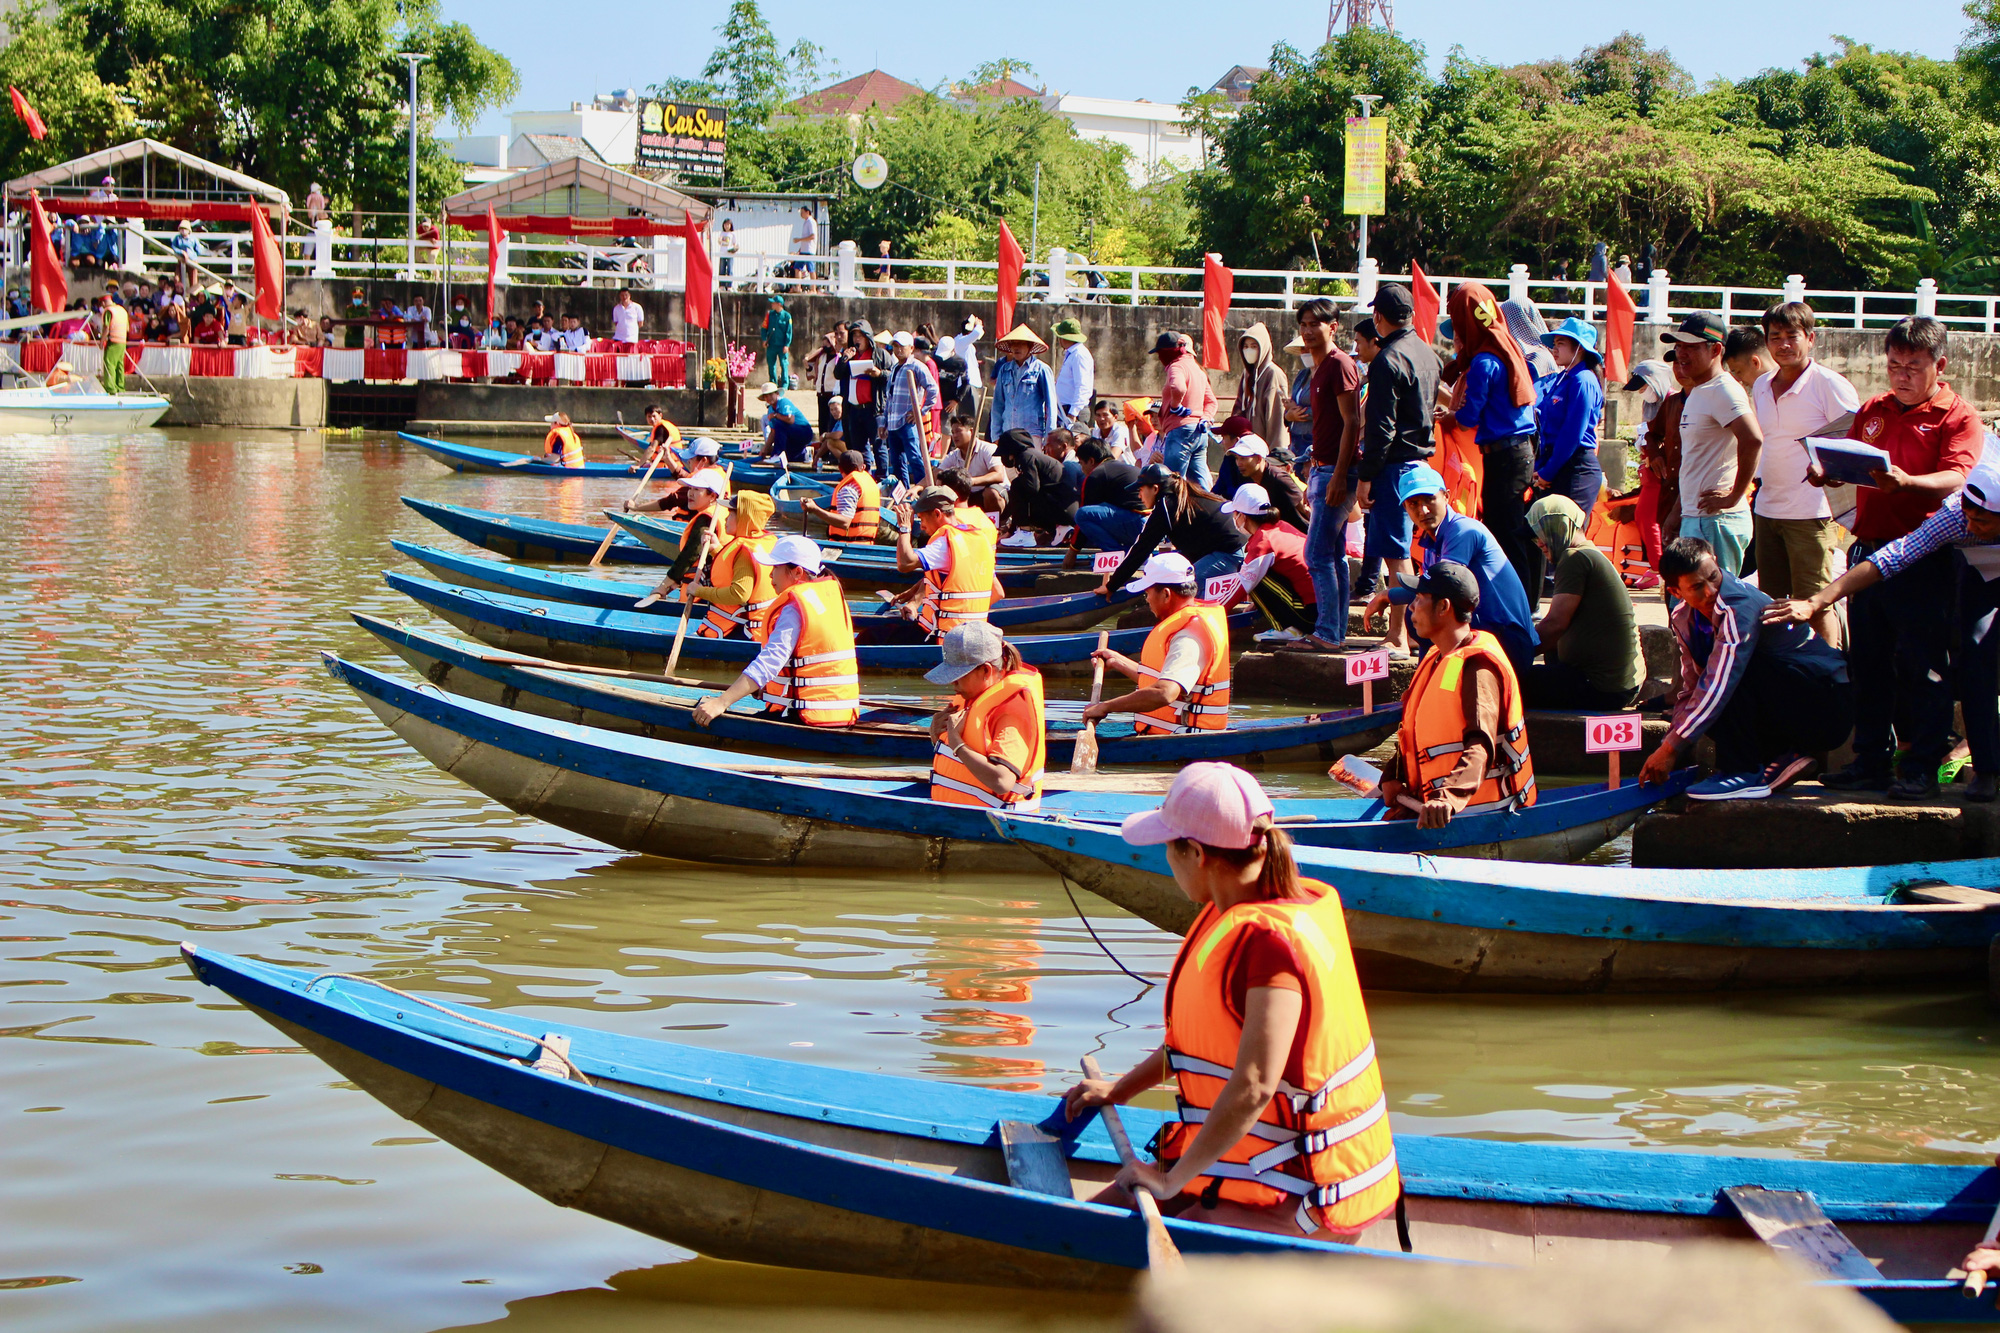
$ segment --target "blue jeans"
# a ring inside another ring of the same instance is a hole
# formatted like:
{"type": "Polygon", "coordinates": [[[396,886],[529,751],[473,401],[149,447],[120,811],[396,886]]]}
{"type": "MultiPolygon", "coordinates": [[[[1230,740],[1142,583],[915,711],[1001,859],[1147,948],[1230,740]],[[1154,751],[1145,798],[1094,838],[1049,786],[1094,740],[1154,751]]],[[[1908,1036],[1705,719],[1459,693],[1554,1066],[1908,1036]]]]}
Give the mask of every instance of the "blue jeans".
{"type": "Polygon", "coordinates": [[[1386,464],[1372,481],[1369,507],[1364,516],[1365,554],[1372,559],[1409,560],[1413,530],[1408,511],[1396,498],[1401,480],[1419,464],[1416,459],[1386,464]]]}
{"type": "Polygon", "coordinates": [[[1209,468],[1207,454],[1211,435],[1205,424],[1201,426],[1182,426],[1173,428],[1166,433],[1162,442],[1162,462],[1169,471],[1190,478],[1204,490],[1213,490],[1213,477],[1209,468]]]}
{"type": "Polygon", "coordinates": [[[1220,552],[1201,557],[1192,562],[1198,598],[1205,593],[1207,581],[1213,578],[1236,573],[1242,568],[1243,558],[1240,551],[1232,552],[1220,552]]]}
{"type": "Polygon", "coordinates": [[[923,484],[925,472],[921,437],[916,423],[890,428],[887,433],[885,453],[888,466],[907,486],[919,486],[923,484]]]}
{"type": "Polygon", "coordinates": [[[1329,465],[1313,466],[1307,485],[1307,495],[1312,504],[1305,555],[1317,603],[1317,622],[1312,635],[1328,643],[1343,644],[1348,630],[1349,588],[1349,567],[1345,547],[1345,515],[1349,505],[1341,504],[1338,514],[1324,502],[1326,491],[1337,469],[1329,465]]]}
{"type": "Polygon", "coordinates": [[[1144,516],[1115,506],[1099,504],[1080,507],[1077,512],[1076,523],[1082,547],[1103,550],[1126,550],[1136,541],[1144,525],[1144,516]]]}

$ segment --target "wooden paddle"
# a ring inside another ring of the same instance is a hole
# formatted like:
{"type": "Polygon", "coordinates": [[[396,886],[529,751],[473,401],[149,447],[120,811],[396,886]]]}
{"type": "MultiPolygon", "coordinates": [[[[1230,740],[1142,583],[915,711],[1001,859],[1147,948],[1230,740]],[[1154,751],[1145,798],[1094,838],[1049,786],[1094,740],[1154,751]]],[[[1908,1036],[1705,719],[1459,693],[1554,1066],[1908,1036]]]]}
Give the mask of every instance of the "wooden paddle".
{"type": "MultiPolygon", "coordinates": [[[[682,612],[665,670],[670,675],[675,671],[691,618],[690,595],[689,587],[685,582],[679,589],[682,612]]],[[[719,513],[712,516],[710,524],[705,528],[693,568],[697,576],[706,568],[715,527],[722,520],[719,513]]]]}
{"type": "MultiPolygon", "coordinates": [[[[1143,1187],[1132,1191],[1138,1213],[1144,1220],[1147,1232],[1148,1267],[1156,1271],[1173,1271],[1183,1267],[1183,1259],[1167,1230],[1154,1195],[1143,1187]]],[[[1136,1165],[1138,1159],[1116,1108],[1108,1102],[1097,1108],[1121,1160],[1127,1166],[1136,1165]]],[[[1095,1057],[1085,1055],[1082,1061],[1083,1074],[1089,1079],[1101,1080],[1103,1075],[1095,1057]]]]}
{"type": "MultiPolygon", "coordinates": [[[[619,530],[615,524],[608,528],[603,540],[588,563],[592,566],[600,565],[603,559],[619,530]]],[[[627,508],[641,498],[658,464],[660,456],[656,453],[647,468],[638,486],[627,503],[627,508]]]]}
{"type": "MultiPolygon", "coordinates": [[[[1077,775],[1093,774],[1098,770],[1099,748],[1095,730],[1095,719],[1085,721],[1075,741],[1070,773],[1077,775]]],[[[1093,706],[1101,701],[1104,681],[1105,663],[1101,657],[1094,657],[1090,702],[1093,706]]],[[[1108,631],[1101,631],[1096,651],[1101,653],[1108,648],[1108,631]]]]}
{"type": "MultiPolygon", "coordinates": [[[[1985,1290],[1988,1280],[1987,1275],[1983,1270],[1964,1276],[1963,1295],[1969,1299],[1978,1298],[1985,1290]]],[[[1977,1248],[1992,1247],[1996,1240],[2000,1240],[2000,1205],[1996,1205],[1995,1211],[1977,1248]]],[[[1958,1277],[1963,1271],[1954,1269],[1951,1274],[1958,1277]]],[[[2000,1158],[1996,1158],[1996,1166],[2000,1166],[2000,1158]]]]}

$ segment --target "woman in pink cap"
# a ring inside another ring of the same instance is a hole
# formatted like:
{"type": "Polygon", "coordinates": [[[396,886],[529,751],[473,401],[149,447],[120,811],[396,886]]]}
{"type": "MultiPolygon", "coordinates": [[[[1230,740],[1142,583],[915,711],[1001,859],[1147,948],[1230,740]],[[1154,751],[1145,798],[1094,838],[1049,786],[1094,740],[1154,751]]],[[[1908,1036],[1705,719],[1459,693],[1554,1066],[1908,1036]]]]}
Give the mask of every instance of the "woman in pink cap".
{"type": "Polygon", "coordinates": [[[1132,845],[1164,845],[1177,884],[1200,908],[1166,983],[1166,1042],[1117,1082],[1085,1080],[1066,1093],[1067,1115],[1131,1099],[1171,1076],[1178,1087],[1180,1115],[1164,1127],[1157,1165],[1127,1165],[1097,1202],[1128,1202],[1134,1188],[1155,1194],[1163,1212],[1221,1225],[1349,1241],[1394,1210],[1402,1193],[1379,1070],[1338,896],[1328,885],[1299,878],[1286,835],[1274,825],[1271,802],[1249,774],[1223,763],[1199,763],[1182,769],[1160,809],[1127,818],[1121,833],[1132,845]]]}

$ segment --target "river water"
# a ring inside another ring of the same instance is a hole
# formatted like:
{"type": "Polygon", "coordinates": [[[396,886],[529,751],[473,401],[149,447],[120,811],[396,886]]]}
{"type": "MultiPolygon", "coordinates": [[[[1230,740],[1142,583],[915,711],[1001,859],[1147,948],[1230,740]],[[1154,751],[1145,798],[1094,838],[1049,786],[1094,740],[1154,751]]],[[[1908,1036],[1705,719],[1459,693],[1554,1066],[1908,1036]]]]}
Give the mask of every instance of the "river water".
{"type": "MultiPolygon", "coordinates": [[[[401,493],[584,521],[623,485],[456,477],[390,439],[173,431],[116,440],[0,440],[0,569],[11,631],[0,643],[0,774],[0,1220],[0,1325],[27,1330],[246,1328],[326,1329],[557,1328],[864,1329],[947,1318],[961,1330],[1114,1326],[1117,1304],[797,1273],[711,1262],[544,1202],[404,1122],[187,974],[175,952],[181,939],[296,966],[361,972],[459,1001],[729,1050],[941,1080],[1056,1091],[1087,1052],[1121,1068],[1156,1043],[1159,995],[1112,965],[1052,876],[898,881],[701,868],[630,856],[513,814],[430,768],[317,667],[321,649],[384,661],[346,611],[425,618],[380,583],[392,535],[459,548],[397,502],[401,493]]],[[[1673,1000],[1373,997],[1371,1009],[1399,1130],[1604,1145],[1858,1159],[1981,1160],[2000,1147],[1998,1027],[1978,994],[1944,991],[1673,1000]]],[[[1146,977],[1170,961],[1172,940],[1100,902],[1081,904],[1111,954],[1146,977]]]]}

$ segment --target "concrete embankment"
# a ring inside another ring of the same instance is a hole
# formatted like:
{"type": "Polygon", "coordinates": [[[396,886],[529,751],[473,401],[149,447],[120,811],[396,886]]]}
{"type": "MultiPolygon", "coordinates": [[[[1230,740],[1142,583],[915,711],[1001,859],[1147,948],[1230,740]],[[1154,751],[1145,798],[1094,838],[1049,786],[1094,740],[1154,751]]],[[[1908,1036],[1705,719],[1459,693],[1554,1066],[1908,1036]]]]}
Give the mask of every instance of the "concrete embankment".
{"type": "Polygon", "coordinates": [[[219,377],[190,376],[182,377],[152,377],[149,381],[128,376],[128,392],[159,392],[173,403],[160,424],[167,426],[212,426],[270,428],[318,428],[327,424],[328,384],[318,379],[242,379],[219,377]]]}

